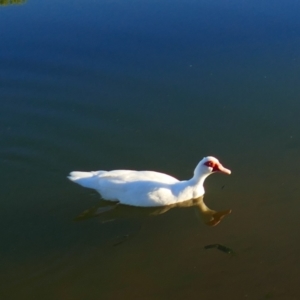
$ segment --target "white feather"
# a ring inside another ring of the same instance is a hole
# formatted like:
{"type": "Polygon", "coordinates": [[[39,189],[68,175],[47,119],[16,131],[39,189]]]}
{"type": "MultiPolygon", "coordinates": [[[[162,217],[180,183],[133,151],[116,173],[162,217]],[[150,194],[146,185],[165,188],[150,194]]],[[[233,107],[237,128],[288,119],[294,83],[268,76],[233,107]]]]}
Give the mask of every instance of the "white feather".
{"type": "Polygon", "coordinates": [[[212,157],[206,157],[198,164],[194,172],[194,177],[186,181],[181,181],[169,175],[153,171],[113,170],[115,171],[103,171],[81,172],[77,171],[71,172],[68,178],[76,183],[85,187],[94,189],[100,193],[105,200],[118,201],[123,204],[138,206],[163,206],[181,202],[202,196],[204,193],[204,189],[203,185],[205,178],[213,172],[212,168],[205,165],[206,162],[211,161],[219,166],[223,172],[230,174],[230,171],[222,166],[216,158],[212,157]]]}

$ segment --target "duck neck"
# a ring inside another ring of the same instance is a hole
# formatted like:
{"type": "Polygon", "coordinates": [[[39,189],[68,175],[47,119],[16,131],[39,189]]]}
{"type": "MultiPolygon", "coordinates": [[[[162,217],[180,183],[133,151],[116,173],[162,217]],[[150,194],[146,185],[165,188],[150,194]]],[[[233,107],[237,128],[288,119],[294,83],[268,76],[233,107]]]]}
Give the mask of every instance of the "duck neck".
{"type": "Polygon", "coordinates": [[[204,186],[203,186],[205,179],[208,175],[196,176],[194,174],[194,177],[188,181],[188,185],[193,188],[193,197],[191,198],[197,198],[203,195],[205,192],[204,186]]]}
{"type": "Polygon", "coordinates": [[[210,174],[205,174],[197,175],[199,174],[194,174],[193,178],[191,179],[190,180],[190,181],[192,185],[203,186],[205,180],[209,175],[210,174]]]}

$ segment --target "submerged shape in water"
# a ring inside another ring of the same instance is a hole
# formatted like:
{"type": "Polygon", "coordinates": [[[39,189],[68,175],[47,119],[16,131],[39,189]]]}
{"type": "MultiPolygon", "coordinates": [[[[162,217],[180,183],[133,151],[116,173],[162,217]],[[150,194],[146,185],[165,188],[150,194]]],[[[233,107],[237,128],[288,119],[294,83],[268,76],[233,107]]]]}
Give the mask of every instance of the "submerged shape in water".
{"type": "Polygon", "coordinates": [[[232,249],[220,244],[210,244],[212,245],[208,245],[203,248],[206,249],[210,249],[215,248],[223,252],[228,254],[235,255],[235,253],[232,249]]]}

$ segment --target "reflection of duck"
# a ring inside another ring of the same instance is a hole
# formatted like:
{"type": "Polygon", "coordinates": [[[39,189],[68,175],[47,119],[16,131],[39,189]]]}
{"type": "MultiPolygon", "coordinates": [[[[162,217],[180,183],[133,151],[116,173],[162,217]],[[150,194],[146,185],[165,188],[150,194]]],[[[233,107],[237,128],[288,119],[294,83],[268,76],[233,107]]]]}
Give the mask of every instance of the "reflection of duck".
{"type": "Polygon", "coordinates": [[[98,205],[90,209],[86,210],[77,217],[75,219],[76,221],[80,221],[95,217],[101,216],[103,222],[110,221],[120,218],[121,219],[126,217],[135,218],[140,218],[147,217],[150,215],[159,215],[165,213],[173,208],[188,208],[192,207],[196,208],[197,213],[205,224],[210,226],[214,226],[218,224],[226,215],[231,213],[231,210],[226,210],[217,212],[207,207],[203,200],[203,196],[198,198],[170,205],[161,207],[135,207],[124,205],[119,204],[115,204],[111,205],[111,202],[105,201],[101,201],[100,205],[98,205]]]}
{"type": "Polygon", "coordinates": [[[170,205],[201,197],[205,193],[203,183],[207,176],[217,171],[229,174],[232,172],[224,167],[216,158],[210,156],[202,159],[196,167],[194,172],[194,176],[189,180],[185,181],[180,181],[173,177],[162,173],[151,171],[113,170],[115,171],[73,172],[70,173],[69,179],[85,187],[94,189],[100,193],[105,200],[113,201],[117,201],[123,204],[144,207],[153,207],[170,205]]]}

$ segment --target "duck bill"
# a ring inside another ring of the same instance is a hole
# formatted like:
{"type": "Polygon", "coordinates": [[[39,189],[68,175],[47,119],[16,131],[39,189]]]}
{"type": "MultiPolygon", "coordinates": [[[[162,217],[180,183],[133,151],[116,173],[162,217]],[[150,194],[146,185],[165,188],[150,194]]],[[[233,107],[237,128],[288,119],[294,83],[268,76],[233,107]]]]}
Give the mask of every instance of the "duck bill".
{"type": "Polygon", "coordinates": [[[218,165],[216,165],[213,169],[213,171],[220,172],[230,175],[231,173],[232,172],[228,169],[224,167],[220,164],[218,165]]]}

